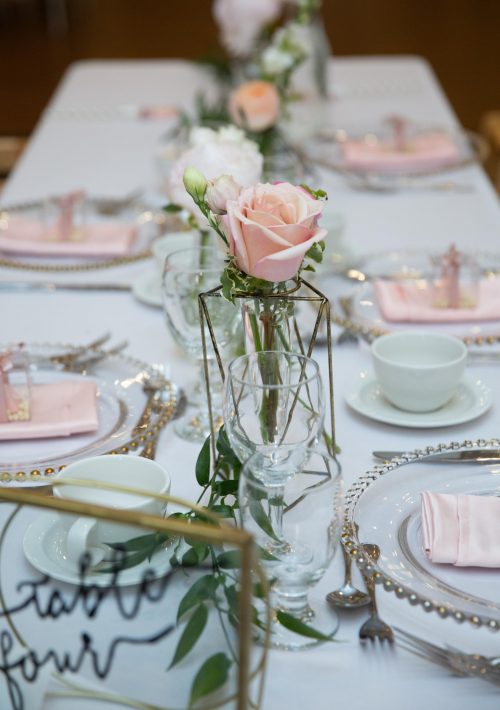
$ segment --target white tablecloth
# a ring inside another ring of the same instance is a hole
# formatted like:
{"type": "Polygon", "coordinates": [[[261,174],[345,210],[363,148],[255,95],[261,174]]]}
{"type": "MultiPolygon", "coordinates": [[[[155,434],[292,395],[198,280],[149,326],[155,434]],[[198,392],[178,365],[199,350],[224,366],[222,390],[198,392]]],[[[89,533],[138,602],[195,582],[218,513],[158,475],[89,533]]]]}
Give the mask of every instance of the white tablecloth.
{"type": "MultiPolygon", "coordinates": [[[[140,186],[154,187],[158,179],[154,159],[164,127],[161,122],[137,121],[98,113],[121,105],[172,104],[189,107],[196,92],[208,84],[197,68],[180,61],[91,61],[78,63],[69,70],[39,124],[28,147],[2,195],[3,205],[34,199],[80,186],[94,195],[122,195],[140,186]],[[87,109],[92,115],[84,119],[76,109],[87,109]]],[[[499,692],[484,682],[452,678],[449,674],[400,650],[359,645],[357,630],[367,611],[342,614],[338,643],[296,654],[272,653],[269,661],[264,708],[296,710],[310,705],[320,710],[334,707],[391,709],[436,708],[446,704],[458,710],[471,707],[498,708],[499,692]]],[[[452,180],[473,186],[470,192],[412,191],[382,194],[353,191],[338,177],[325,177],[330,198],[328,210],[341,214],[346,221],[345,241],[358,253],[400,247],[447,247],[451,241],[466,249],[497,250],[500,246],[500,212],[495,194],[480,167],[469,167],[453,174],[452,180]]],[[[167,363],[173,380],[183,385],[193,373],[168,334],[161,311],[138,303],[127,293],[1,293],[0,324],[3,341],[30,340],[84,342],[111,328],[117,340],[127,336],[132,354],[152,362],[167,363]]],[[[424,124],[456,125],[455,117],[428,64],[415,57],[377,58],[337,58],[333,64],[331,116],[336,125],[375,122],[394,111],[424,124]]],[[[360,370],[370,367],[368,354],[363,347],[345,345],[334,350],[336,426],[344,475],[347,485],[372,465],[372,449],[409,449],[439,442],[498,436],[500,382],[494,365],[470,368],[494,389],[494,406],[478,420],[452,428],[437,430],[404,429],[370,421],[349,411],[343,397],[355,386],[360,370]]],[[[156,459],[172,472],[174,493],[190,499],[195,495],[193,465],[199,447],[181,442],[168,427],[161,439],[156,459]]],[[[435,628],[435,638],[452,639],[457,632],[453,622],[435,619],[380,591],[380,607],[390,621],[435,628]]],[[[143,264],[74,276],[79,279],[130,280],[152,266],[143,264]]],[[[490,652],[500,648],[500,638],[483,630],[469,632],[470,645],[490,652]]],[[[318,596],[338,585],[342,576],[340,560],[336,559],[316,592],[318,596]]],[[[2,269],[1,279],[40,278],[35,275],[2,269]]],[[[67,701],[50,700],[45,708],[67,708],[67,701]]],[[[75,702],[74,707],[91,707],[75,702]]]]}

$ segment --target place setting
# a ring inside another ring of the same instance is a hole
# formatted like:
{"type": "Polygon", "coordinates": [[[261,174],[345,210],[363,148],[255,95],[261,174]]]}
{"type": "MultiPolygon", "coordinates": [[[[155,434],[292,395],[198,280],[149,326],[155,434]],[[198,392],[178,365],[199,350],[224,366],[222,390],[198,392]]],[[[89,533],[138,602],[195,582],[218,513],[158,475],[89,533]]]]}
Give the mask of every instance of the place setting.
{"type": "MultiPolygon", "coordinates": [[[[495,592],[500,564],[495,531],[500,497],[497,476],[499,468],[499,440],[481,439],[439,444],[408,452],[373,452],[376,456],[387,459],[361,476],[346,494],[346,510],[342,539],[348,559],[358,566],[370,592],[370,582],[383,608],[384,621],[374,612],[376,621],[366,639],[396,642],[405,649],[460,675],[481,677],[498,685],[500,680],[492,653],[496,641],[490,634],[500,629],[500,610],[495,592]],[[404,608],[407,603],[416,610],[405,619],[404,608]],[[445,648],[442,639],[446,629],[450,644],[445,648]]],[[[363,605],[364,597],[352,585],[347,587],[344,597],[335,592],[328,596],[329,603],[347,609],[363,605]]]]}
{"type": "Polygon", "coordinates": [[[168,222],[168,216],[146,205],[138,190],[123,198],[95,198],[79,189],[64,194],[49,196],[44,200],[0,207],[0,266],[6,268],[38,271],[71,272],[86,271],[136,262],[151,257],[150,245],[168,222]]]}
{"type": "Polygon", "coordinates": [[[146,449],[176,412],[183,393],[156,368],[123,353],[126,342],[105,348],[109,334],[87,346],[41,343],[26,343],[1,347],[2,376],[1,387],[3,417],[0,423],[1,450],[0,479],[2,485],[36,486],[49,484],[68,463],[90,456],[107,453],[137,453],[146,449]]]}
{"type": "Polygon", "coordinates": [[[313,164],[340,173],[352,188],[384,193],[402,190],[427,190],[439,192],[467,192],[473,189],[470,185],[454,178],[453,172],[478,162],[484,162],[489,154],[486,142],[476,133],[430,125],[422,125],[401,115],[389,115],[382,121],[369,126],[341,126],[323,128],[305,142],[301,149],[313,164]]]}

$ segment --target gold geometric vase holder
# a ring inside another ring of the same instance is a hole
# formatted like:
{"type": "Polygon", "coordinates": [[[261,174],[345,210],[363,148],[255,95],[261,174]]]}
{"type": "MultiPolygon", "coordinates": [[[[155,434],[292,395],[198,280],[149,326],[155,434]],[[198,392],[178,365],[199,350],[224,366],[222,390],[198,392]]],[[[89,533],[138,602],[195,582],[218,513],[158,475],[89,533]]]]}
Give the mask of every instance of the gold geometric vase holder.
{"type": "MultiPolygon", "coordinates": [[[[327,447],[331,455],[335,457],[336,449],[334,403],[333,365],[332,352],[331,319],[330,303],[327,297],[311,284],[299,277],[295,281],[294,286],[285,292],[278,292],[264,295],[257,293],[249,293],[237,292],[234,297],[236,302],[252,298],[264,298],[268,301],[288,301],[293,304],[303,302],[309,303],[312,313],[316,310],[316,316],[311,334],[305,342],[294,313],[291,318],[293,331],[299,353],[311,359],[320,332],[326,332],[326,336],[328,363],[328,385],[329,419],[327,447]]],[[[222,357],[208,307],[208,299],[222,298],[222,286],[218,286],[206,292],[199,294],[198,298],[205,376],[211,434],[212,461],[216,460],[216,427],[214,414],[208,363],[208,346],[205,325],[210,337],[210,345],[213,350],[222,383],[225,383],[225,371],[222,357]]]]}

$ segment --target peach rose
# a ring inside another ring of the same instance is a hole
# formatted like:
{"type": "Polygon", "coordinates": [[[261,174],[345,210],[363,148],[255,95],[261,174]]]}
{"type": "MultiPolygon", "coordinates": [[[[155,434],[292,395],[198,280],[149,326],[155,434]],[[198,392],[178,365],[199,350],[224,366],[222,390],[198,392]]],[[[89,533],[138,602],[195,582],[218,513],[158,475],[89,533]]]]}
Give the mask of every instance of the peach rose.
{"type": "Polygon", "coordinates": [[[236,265],[245,273],[258,278],[274,282],[283,282],[296,276],[306,253],[313,244],[325,238],[327,231],[318,227],[318,220],[325,205],[311,196],[305,189],[286,183],[277,184],[259,184],[242,190],[238,199],[227,203],[227,214],[222,219],[229,242],[229,253],[235,257],[236,265]]]}
{"type": "Polygon", "coordinates": [[[276,87],[269,82],[256,80],[244,83],[231,93],[229,100],[229,110],[231,118],[236,125],[254,132],[261,132],[271,127],[277,122],[280,112],[280,98],[276,87]]]}

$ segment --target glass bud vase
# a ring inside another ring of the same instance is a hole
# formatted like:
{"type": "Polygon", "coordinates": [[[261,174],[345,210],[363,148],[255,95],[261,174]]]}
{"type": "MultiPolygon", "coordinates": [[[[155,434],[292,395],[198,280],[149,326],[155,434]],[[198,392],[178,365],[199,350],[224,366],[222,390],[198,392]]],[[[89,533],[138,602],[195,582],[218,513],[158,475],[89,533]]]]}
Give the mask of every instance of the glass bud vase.
{"type": "Polygon", "coordinates": [[[281,284],[274,292],[264,295],[257,295],[241,298],[241,304],[242,320],[244,332],[245,353],[264,351],[283,351],[290,352],[296,350],[293,322],[295,303],[287,297],[298,289],[298,285],[294,282],[281,284]]]}

